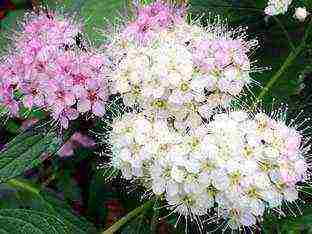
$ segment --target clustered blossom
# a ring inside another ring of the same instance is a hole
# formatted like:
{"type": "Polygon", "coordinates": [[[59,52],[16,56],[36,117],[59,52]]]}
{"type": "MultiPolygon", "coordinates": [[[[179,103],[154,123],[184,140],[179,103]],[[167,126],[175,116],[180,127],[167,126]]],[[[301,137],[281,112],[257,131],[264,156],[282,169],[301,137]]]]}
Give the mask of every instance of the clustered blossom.
{"type": "MultiPolygon", "coordinates": [[[[261,220],[266,209],[280,208],[283,202],[293,202],[298,199],[297,183],[305,181],[308,176],[308,166],[304,158],[305,153],[302,135],[295,128],[289,127],[281,120],[275,120],[262,112],[252,116],[243,111],[231,111],[220,115],[220,108],[227,108],[232,100],[242,93],[244,87],[251,83],[252,62],[249,57],[257,42],[247,40],[244,29],[230,31],[218,21],[210,24],[205,28],[194,23],[189,25],[179,14],[160,1],[153,4],[139,8],[138,18],[117,35],[107,47],[113,66],[109,77],[111,92],[121,94],[125,105],[131,107],[134,111],[114,120],[109,138],[112,155],[112,165],[121,170],[123,177],[129,180],[137,181],[149,191],[165,199],[173,213],[193,220],[207,216],[209,212],[215,211],[217,218],[228,220],[225,228],[238,229],[244,226],[253,227],[261,220]]],[[[270,11],[276,8],[281,11],[281,6],[270,1],[270,11]]]]}
{"type": "MultiPolygon", "coordinates": [[[[110,47],[114,49],[110,51],[114,66],[110,76],[110,85],[112,93],[120,93],[126,105],[133,107],[138,106],[147,113],[153,114],[157,118],[165,118],[172,117],[175,121],[177,128],[198,125],[202,118],[209,118],[217,107],[226,107],[230,101],[242,92],[244,88],[252,82],[250,75],[252,71],[252,65],[249,57],[250,53],[256,45],[257,41],[247,41],[244,30],[230,31],[220,23],[214,23],[205,28],[195,24],[189,24],[183,20],[170,20],[177,17],[174,12],[169,16],[169,8],[165,6],[163,8],[159,7],[153,13],[152,21],[166,15],[163,27],[151,27],[142,32],[132,31],[131,36],[127,33],[118,34],[110,47]],[[139,37],[143,35],[153,33],[152,39],[145,43],[136,43],[139,41],[133,41],[133,32],[139,37]]],[[[140,15],[153,9],[154,5],[144,7],[139,10],[137,21],[129,24],[138,24],[140,15]]],[[[124,30],[128,32],[130,25],[124,30]]]]}
{"type": "Polygon", "coordinates": [[[228,220],[226,228],[237,229],[243,226],[254,226],[262,219],[265,209],[278,208],[285,202],[295,202],[298,198],[296,183],[304,181],[308,177],[307,164],[303,156],[305,152],[303,149],[302,136],[299,132],[288,126],[281,120],[275,120],[263,113],[259,113],[252,117],[242,111],[234,111],[229,113],[215,115],[213,120],[208,124],[192,129],[188,134],[182,134],[168,126],[166,122],[148,118],[141,113],[137,114],[127,114],[113,122],[110,143],[112,147],[112,164],[121,170],[124,178],[138,181],[153,193],[164,197],[172,210],[179,215],[202,218],[210,211],[217,211],[218,218],[228,220]]]}
{"type": "Polygon", "coordinates": [[[265,9],[265,13],[268,15],[272,16],[281,14],[285,14],[288,10],[288,9],[292,2],[292,0],[269,0],[265,9]]]}
{"type": "Polygon", "coordinates": [[[166,29],[172,25],[183,21],[183,10],[179,8],[175,9],[170,5],[159,0],[144,7],[140,7],[138,10],[136,20],[128,24],[125,29],[123,29],[121,33],[121,37],[126,40],[130,40],[136,43],[140,43],[144,44],[149,42],[155,37],[157,37],[158,32],[164,29],[166,29]]]}
{"type": "Polygon", "coordinates": [[[106,61],[103,55],[96,52],[89,48],[80,49],[82,41],[77,44],[82,34],[82,25],[76,22],[68,16],[59,14],[48,10],[42,10],[38,13],[32,13],[26,17],[26,21],[21,26],[21,31],[14,36],[11,53],[5,56],[0,66],[0,104],[4,105],[10,112],[14,116],[18,115],[19,107],[23,106],[27,108],[41,108],[47,111],[51,112],[52,117],[60,123],[62,127],[67,128],[69,121],[78,118],[78,115],[90,111],[97,116],[102,116],[104,113],[104,105],[108,96],[106,81],[106,61]]]}

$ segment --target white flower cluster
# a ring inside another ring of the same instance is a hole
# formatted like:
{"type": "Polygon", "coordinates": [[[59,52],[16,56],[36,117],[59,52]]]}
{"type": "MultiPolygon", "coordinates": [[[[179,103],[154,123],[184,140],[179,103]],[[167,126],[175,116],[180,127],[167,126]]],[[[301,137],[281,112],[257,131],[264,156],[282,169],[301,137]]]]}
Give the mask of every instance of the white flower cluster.
{"type": "Polygon", "coordinates": [[[137,20],[129,24],[126,29],[115,37],[108,51],[114,64],[110,77],[111,92],[121,94],[125,104],[135,109],[136,113],[128,113],[113,121],[109,141],[112,151],[112,165],[121,170],[123,177],[129,180],[136,181],[153,194],[164,197],[172,212],[196,220],[207,215],[211,211],[216,211],[218,218],[227,220],[229,228],[236,229],[245,226],[254,226],[262,217],[266,209],[280,207],[282,203],[295,201],[299,196],[295,185],[307,178],[307,164],[303,157],[304,153],[301,134],[293,128],[287,126],[284,121],[276,120],[262,113],[252,116],[243,111],[235,111],[224,114],[216,114],[218,107],[226,108],[231,100],[239,95],[250,82],[251,64],[249,54],[255,45],[254,41],[247,41],[244,30],[229,31],[219,23],[212,23],[206,29],[196,24],[189,24],[160,1],[141,9],[137,20]]]}
{"type": "Polygon", "coordinates": [[[153,114],[157,119],[173,118],[177,128],[184,128],[188,126],[198,126],[203,118],[209,118],[218,107],[226,107],[232,99],[241,93],[244,87],[253,82],[250,76],[251,70],[251,62],[248,55],[258,42],[245,40],[245,34],[241,31],[229,31],[219,24],[214,24],[205,29],[195,24],[190,25],[183,21],[174,24],[167,28],[161,28],[148,43],[137,43],[131,39],[125,38],[118,34],[112,44],[110,53],[115,65],[110,77],[110,84],[112,92],[121,94],[127,106],[138,106],[146,113],[153,114]]]}
{"type": "Polygon", "coordinates": [[[276,121],[261,112],[252,118],[244,111],[235,111],[227,114],[217,114],[209,124],[200,126],[191,130],[188,134],[183,134],[169,127],[165,121],[149,119],[142,114],[127,114],[123,117],[113,122],[110,143],[112,147],[112,164],[121,170],[124,178],[139,181],[141,185],[152,190],[154,194],[163,196],[174,212],[184,216],[198,217],[206,215],[213,208],[217,209],[219,218],[228,220],[228,227],[235,229],[245,226],[254,226],[263,216],[265,209],[280,207],[283,202],[294,202],[298,197],[295,183],[306,180],[307,174],[307,164],[303,158],[302,137],[295,129],[286,126],[283,121],[276,121]]]}
{"type": "Polygon", "coordinates": [[[288,9],[292,2],[292,0],[269,0],[265,9],[265,13],[268,15],[272,16],[274,15],[285,14],[288,10],[288,9]]]}

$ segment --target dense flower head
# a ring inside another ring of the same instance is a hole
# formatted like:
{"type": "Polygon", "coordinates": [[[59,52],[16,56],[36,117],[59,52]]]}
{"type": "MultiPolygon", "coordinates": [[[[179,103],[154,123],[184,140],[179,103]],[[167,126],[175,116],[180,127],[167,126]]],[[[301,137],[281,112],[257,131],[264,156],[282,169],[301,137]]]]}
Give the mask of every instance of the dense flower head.
{"type": "Polygon", "coordinates": [[[72,19],[66,17],[50,11],[41,11],[38,13],[33,13],[28,16],[20,32],[17,34],[16,39],[13,43],[14,48],[10,54],[6,55],[1,65],[0,82],[1,88],[0,92],[2,93],[0,103],[8,108],[11,114],[17,116],[19,107],[22,105],[27,108],[40,108],[50,112],[52,117],[60,123],[62,127],[67,128],[69,121],[78,118],[79,115],[90,111],[97,116],[103,116],[104,112],[104,105],[108,97],[106,78],[106,70],[107,60],[102,54],[88,47],[80,48],[76,40],[81,32],[81,26],[74,23],[72,19]]]}
{"type": "Polygon", "coordinates": [[[21,26],[21,31],[16,34],[14,40],[15,40],[14,45],[22,52],[28,54],[30,58],[33,58],[35,54],[42,53],[49,50],[65,46],[73,46],[76,42],[76,38],[79,34],[83,32],[83,24],[75,19],[71,16],[65,14],[61,14],[55,11],[43,9],[39,9],[39,12],[31,12],[25,15],[25,19],[21,26]]]}
{"type": "Polygon", "coordinates": [[[113,122],[110,140],[112,147],[112,164],[121,170],[124,178],[138,181],[147,189],[151,189],[154,194],[164,197],[172,211],[180,215],[194,217],[204,217],[211,210],[217,211],[218,218],[227,220],[229,229],[237,229],[245,226],[254,227],[261,219],[266,209],[278,208],[285,202],[293,202],[298,199],[297,183],[305,181],[308,177],[308,165],[304,158],[304,153],[302,135],[293,128],[289,127],[281,120],[275,120],[263,113],[258,113],[254,117],[243,111],[234,111],[229,113],[215,115],[211,122],[193,129],[186,134],[182,134],[169,127],[166,122],[149,118],[141,114],[127,114],[113,122]]]}
{"type": "Polygon", "coordinates": [[[268,15],[272,16],[274,15],[285,14],[288,10],[288,9],[292,2],[292,0],[269,0],[265,9],[265,13],[268,15]]]}
{"type": "Polygon", "coordinates": [[[136,19],[128,24],[121,32],[121,37],[127,40],[133,41],[137,43],[143,43],[141,44],[147,43],[151,40],[163,29],[165,29],[177,23],[182,22],[183,13],[183,9],[176,9],[170,5],[161,0],[158,0],[149,5],[143,6],[139,6],[137,10],[136,19]]]}
{"type": "Polygon", "coordinates": [[[135,43],[132,38],[124,38],[118,33],[107,50],[114,64],[110,77],[110,86],[112,93],[120,93],[124,100],[125,104],[132,107],[137,106],[146,113],[152,114],[158,118],[165,118],[172,117],[176,122],[176,126],[184,128],[190,124],[194,126],[200,124],[202,118],[209,118],[214,112],[217,107],[225,107],[242,92],[244,88],[252,82],[250,75],[252,71],[252,63],[249,57],[257,42],[247,40],[243,29],[229,30],[217,20],[217,21],[204,28],[195,23],[189,24],[183,19],[177,23],[173,23],[170,27],[164,27],[159,30],[153,31],[154,35],[152,40],[147,43],[141,44],[135,43]]]}

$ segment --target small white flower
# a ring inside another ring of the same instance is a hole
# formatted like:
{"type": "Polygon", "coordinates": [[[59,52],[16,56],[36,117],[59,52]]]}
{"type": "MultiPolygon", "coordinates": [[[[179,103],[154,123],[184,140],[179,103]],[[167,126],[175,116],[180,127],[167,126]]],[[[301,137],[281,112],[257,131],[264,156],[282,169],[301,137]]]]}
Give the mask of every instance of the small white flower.
{"type": "Polygon", "coordinates": [[[292,2],[292,0],[269,0],[265,9],[265,13],[270,16],[282,14],[286,13],[288,9],[292,2]]]}
{"type": "Polygon", "coordinates": [[[305,7],[299,7],[297,8],[296,8],[294,16],[294,18],[298,19],[300,22],[304,22],[306,18],[310,13],[307,11],[305,7]]]}

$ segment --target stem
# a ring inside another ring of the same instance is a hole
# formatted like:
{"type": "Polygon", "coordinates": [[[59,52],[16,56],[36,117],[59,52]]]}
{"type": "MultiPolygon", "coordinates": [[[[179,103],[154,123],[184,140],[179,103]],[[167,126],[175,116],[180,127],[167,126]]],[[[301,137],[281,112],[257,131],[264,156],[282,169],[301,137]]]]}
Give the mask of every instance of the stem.
{"type": "Polygon", "coordinates": [[[256,99],[255,106],[259,103],[259,102],[272,87],[276,82],[283,74],[292,63],[305,47],[306,45],[306,39],[307,39],[312,28],[312,24],[310,24],[309,27],[306,32],[302,42],[301,43],[295,50],[291,52],[281,67],[270,80],[267,84],[263,89],[256,99]]]}
{"type": "Polygon", "coordinates": [[[291,38],[282,22],[277,18],[279,17],[273,16],[273,18],[282,30],[286,37],[292,50],[294,51],[296,49],[293,43],[292,42],[291,38]]]}
{"type": "Polygon", "coordinates": [[[152,234],[156,234],[157,232],[157,226],[159,219],[160,210],[158,209],[154,209],[157,208],[159,205],[159,197],[156,197],[156,198],[155,202],[153,206],[154,210],[154,212],[151,222],[151,232],[152,234]]]}
{"type": "Polygon", "coordinates": [[[141,206],[133,210],[125,216],[118,221],[114,223],[111,227],[105,230],[102,234],[111,234],[117,232],[121,227],[134,218],[143,211],[151,207],[152,204],[154,204],[154,200],[153,199],[146,202],[141,206]]]}

